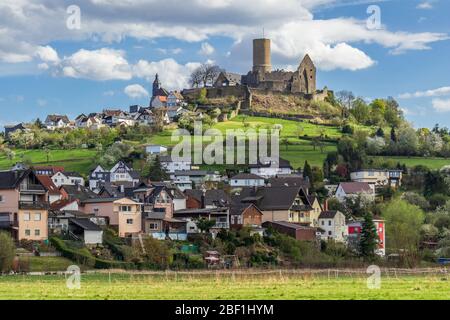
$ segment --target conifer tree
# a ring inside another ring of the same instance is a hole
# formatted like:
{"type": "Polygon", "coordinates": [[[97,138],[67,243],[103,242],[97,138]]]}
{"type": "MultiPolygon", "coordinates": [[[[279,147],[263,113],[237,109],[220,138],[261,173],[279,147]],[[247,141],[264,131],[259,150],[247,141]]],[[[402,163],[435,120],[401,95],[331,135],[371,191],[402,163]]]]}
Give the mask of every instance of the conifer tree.
{"type": "Polygon", "coordinates": [[[359,251],[361,256],[370,260],[375,257],[375,252],[377,248],[378,244],[378,236],[376,227],[371,213],[367,212],[364,217],[364,221],[362,225],[362,229],[359,246],[359,251]]]}

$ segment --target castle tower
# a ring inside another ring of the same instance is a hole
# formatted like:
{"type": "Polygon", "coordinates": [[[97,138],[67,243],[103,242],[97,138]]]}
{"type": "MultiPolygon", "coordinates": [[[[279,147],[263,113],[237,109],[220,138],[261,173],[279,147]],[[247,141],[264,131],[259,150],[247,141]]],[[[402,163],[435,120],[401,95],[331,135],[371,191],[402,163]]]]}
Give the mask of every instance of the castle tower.
{"type": "Polygon", "coordinates": [[[253,72],[270,73],[272,68],[271,63],[271,43],[270,39],[253,39],[253,72]]]}

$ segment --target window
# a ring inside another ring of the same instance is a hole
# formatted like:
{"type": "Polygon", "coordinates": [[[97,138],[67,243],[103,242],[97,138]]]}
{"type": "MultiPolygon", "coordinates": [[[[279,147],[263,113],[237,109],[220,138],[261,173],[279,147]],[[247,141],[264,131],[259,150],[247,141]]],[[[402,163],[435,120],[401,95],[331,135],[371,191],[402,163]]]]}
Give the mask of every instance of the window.
{"type": "Polygon", "coordinates": [[[331,220],[329,220],[328,225],[331,226],[332,224],[331,220]]]}
{"type": "Polygon", "coordinates": [[[4,200],[3,196],[1,194],[0,196],[0,202],[3,202],[4,200]]]}
{"type": "Polygon", "coordinates": [[[133,224],[133,219],[128,219],[126,220],[127,224],[133,224]]]}
{"type": "Polygon", "coordinates": [[[35,233],[34,231],[35,236],[40,236],[40,230],[39,229],[35,229],[35,233]]]}
{"type": "Polygon", "coordinates": [[[24,221],[29,221],[30,219],[30,213],[24,213],[23,218],[24,221]]]}
{"type": "Polygon", "coordinates": [[[125,212],[131,212],[131,206],[120,206],[120,211],[125,212]]]}
{"type": "Polygon", "coordinates": [[[322,219],[321,224],[323,227],[324,225],[324,221],[322,219]]]}
{"type": "Polygon", "coordinates": [[[31,231],[28,229],[26,229],[25,232],[25,236],[30,236],[31,235],[31,231]]]}
{"type": "Polygon", "coordinates": [[[41,213],[35,213],[34,217],[34,221],[41,221],[41,213]]]}
{"type": "Polygon", "coordinates": [[[158,224],[156,223],[149,223],[149,229],[152,230],[157,230],[158,228],[158,224]]]}
{"type": "Polygon", "coordinates": [[[99,211],[99,209],[97,208],[95,208],[93,209],[94,213],[98,213],[99,211]]]}
{"type": "Polygon", "coordinates": [[[332,231],[328,231],[328,235],[331,236],[332,235],[332,231]]]}

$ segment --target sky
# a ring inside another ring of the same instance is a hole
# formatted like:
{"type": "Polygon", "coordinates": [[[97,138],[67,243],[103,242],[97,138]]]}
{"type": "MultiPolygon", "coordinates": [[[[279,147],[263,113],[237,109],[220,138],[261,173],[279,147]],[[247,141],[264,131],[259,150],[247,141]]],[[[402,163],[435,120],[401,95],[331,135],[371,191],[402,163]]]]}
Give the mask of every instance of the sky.
{"type": "Polygon", "coordinates": [[[272,40],[272,68],[295,70],[305,54],[309,54],[318,68],[317,80],[319,89],[325,86],[334,91],[347,90],[366,99],[393,97],[398,100],[407,118],[416,127],[450,126],[450,20],[450,0],[381,0],[377,1],[351,0],[162,0],[0,0],[0,129],[5,125],[45,118],[47,114],[67,114],[71,119],[82,113],[100,111],[106,108],[127,108],[132,104],[148,105],[152,81],[158,72],[164,87],[170,90],[180,90],[188,87],[189,74],[203,62],[215,63],[230,72],[248,73],[252,65],[252,39],[264,36],[272,40]]]}

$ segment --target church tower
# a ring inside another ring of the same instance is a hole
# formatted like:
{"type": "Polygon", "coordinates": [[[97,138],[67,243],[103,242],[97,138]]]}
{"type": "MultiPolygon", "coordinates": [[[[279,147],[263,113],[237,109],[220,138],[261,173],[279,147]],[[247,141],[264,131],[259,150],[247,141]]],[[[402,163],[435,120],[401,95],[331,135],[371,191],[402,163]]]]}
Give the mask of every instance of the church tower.
{"type": "Polygon", "coordinates": [[[159,80],[159,76],[157,72],[155,78],[155,79],[153,83],[152,95],[155,96],[159,95],[159,92],[161,88],[161,84],[159,80]]]}

